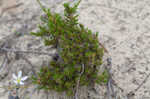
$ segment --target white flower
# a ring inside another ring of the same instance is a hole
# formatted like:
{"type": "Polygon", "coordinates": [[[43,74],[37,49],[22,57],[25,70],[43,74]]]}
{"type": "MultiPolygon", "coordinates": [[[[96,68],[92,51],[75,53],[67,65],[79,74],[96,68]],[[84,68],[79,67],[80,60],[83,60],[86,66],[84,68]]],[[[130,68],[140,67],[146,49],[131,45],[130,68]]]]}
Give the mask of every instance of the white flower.
{"type": "Polygon", "coordinates": [[[24,82],[23,81],[27,80],[28,76],[22,77],[22,71],[20,71],[19,70],[18,75],[17,77],[14,73],[12,76],[13,76],[13,80],[16,85],[24,85],[24,82]]]}

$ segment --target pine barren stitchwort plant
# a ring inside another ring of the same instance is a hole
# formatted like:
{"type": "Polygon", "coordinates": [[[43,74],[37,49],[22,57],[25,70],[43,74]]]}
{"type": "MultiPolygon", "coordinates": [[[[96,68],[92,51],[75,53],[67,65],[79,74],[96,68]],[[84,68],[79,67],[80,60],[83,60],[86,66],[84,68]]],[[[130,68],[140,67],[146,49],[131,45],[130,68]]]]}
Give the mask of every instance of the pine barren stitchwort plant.
{"type": "Polygon", "coordinates": [[[54,46],[56,49],[57,53],[50,62],[50,66],[42,66],[40,70],[37,74],[38,76],[32,78],[34,83],[38,85],[40,89],[50,90],[54,90],[58,92],[65,92],[68,94],[66,95],[71,95],[75,94],[75,89],[78,87],[91,85],[95,83],[106,83],[107,81],[108,76],[106,71],[99,75],[98,70],[99,66],[102,64],[102,60],[104,52],[103,48],[99,46],[98,35],[98,33],[94,33],[89,29],[85,27],[80,23],[78,21],[78,14],[76,14],[78,5],[79,5],[80,1],[73,6],[70,6],[69,2],[64,4],[64,16],[62,16],[58,13],[52,13],[50,10],[43,7],[39,1],[39,3],[46,16],[42,16],[41,18],[42,24],[39,25],[39,31],[35,32],[33,32],[30,34],[40,37],[42,37],[46,46],[54,46]]]}

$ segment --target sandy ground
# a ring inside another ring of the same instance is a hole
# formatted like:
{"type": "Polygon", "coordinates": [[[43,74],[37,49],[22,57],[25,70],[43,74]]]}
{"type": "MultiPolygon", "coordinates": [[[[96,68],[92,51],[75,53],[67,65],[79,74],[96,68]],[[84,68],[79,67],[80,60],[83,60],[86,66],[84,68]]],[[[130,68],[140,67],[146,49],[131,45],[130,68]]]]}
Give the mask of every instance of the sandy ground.
{"type": "MultiPolygon", "coordinates": [[[[150,77],[149,79],[150,71],[150,22],[150,0],[82,0],[78,12],[80,14],[79,19],[81,23],[90,28],[94,32],[98,31],[100,40],[108,50],[110,55],[112,58],[112,68],[113,78],[116,84],[122,92],[117,90],[120,90],[116,88],[116,92],[117,92],[121,95],[125,95],[129,94],[134,93],[133,95],[128,95],[128,99],[150,99],[150,77]]],[[[29,35],[29,32],[37,30],[37,25],[40,21],[39,18],[42,13],[36,0],[0,0],[0,45],[5,42],[8,48],[16,48],[20,50],[28,50],[45,51],[49,51],[50,47],[45,47],[40,39],[29,35]],[[20,36],[16,35],[17,32],[20,36]]],[[[36,70],[38,70],[40,66],[46,64],[50,59],[50,57],[45,55],[33,55],[29,54],[20,56],[18,60],[16,55],[12,53],[9,53],[9,57],[11,61],[4,67],[0,71],[0,86],[8,85],[12,80],[12,73],[16,73],[20,70],[22,70],[24,75],[31,75],[33,67],[36,70]],[[25,61],[27,57],[30,62],[25,61]],[[31,67],[30,61],[33,65],[31,67]]],[[[82,88],[80,95],[80,99],[109,99],[103,96],[106,88],[103,86],[96,85],[93,90],[85,88],[82,88]]],[[[40,92],[34,91],[35,86],[31,86],[29,89],[20,89],[21,99],[47,99],[47,96],[45,92],[40,92]]],[[[63,9],[62,4],[67,1],[74,2],[78,0],[42,0],[43,5],[50,8],[55,12],[59,12],[62,14],[63,9]]],[[[50,92],[48,96],[51,99],[69,99],[64,95],[60,95],[54,92],[50,92]]],[[[8,99],[8,91],[4,89],[0,89],[0,99],[8,99]]],[[[3,54],[0,54],[0,64],[3,62],[4,56],[3,54]]],[[[53,49],[50,53],[54,53],[53,49]]]]}

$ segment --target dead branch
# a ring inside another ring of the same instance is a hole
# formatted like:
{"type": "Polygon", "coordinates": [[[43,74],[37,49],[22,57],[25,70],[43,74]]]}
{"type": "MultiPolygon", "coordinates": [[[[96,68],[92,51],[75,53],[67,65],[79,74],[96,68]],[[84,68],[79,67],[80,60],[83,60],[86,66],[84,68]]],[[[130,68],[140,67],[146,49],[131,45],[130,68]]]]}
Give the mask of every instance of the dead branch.
{"type": "Polygon", "coordinates": [[[0,68],[0,72],[2,68],[6,66],[9,61],[7,54],[5,52],[5,56],[0,68]]]}
{"type": "MultiPolygon", "coordinates": [[[[127,94],[127,96],[131,96],[135,94],[135,92],[137,92],[146,82],[150,76],[150,72],[144,79],[140,85],[135,89],[127,94]]],[[[146,63],[149,64],[149,60],[143,50],[141,50],[141,52],[146,60],[146,63]]]]}
{"type": "Polygon", "coordinates": [[[139,86],[133,91],[136,92],[140,89],[150,76],[150,73],[149,73],[139,86]]]}
{"type": "Polygon", "coordinates": [[[108,51],[104,46],[103,44],[99,42],[99,45],[103,48],[106,53],[108,53],[108,51]]]}
{"type": "Polygon", "coordinates": [[[16,8],[24,4],[22,3],[18,3],[20,4],[13,5],[9,7],[2,9],[1,16],[5,13],[3,12],[5,12],[11,9],[16,8]]]}
{"type": "Polygon", "coordinates": [[[81,77],[84,72],[85,66],[84,68],[84,64],[82,64],[82,68],[81,72],[79,76],[79,78],[77,82],[76,88],[75,97],[73,98],[78,99],[78,91],[80,83],[80,81],[81,77]]]}
{"type": "Polygon", "coordinates": [[[111,61],[112,59],[111,58],[107,58],[107,65],[106,69],[108,73],[109,77],[109,79],[107,83],[107,93],[108,99],[112,99],[112,97],[116,97],[116,93],[114,91],[113,82],[111,70],[112,66],[112,62],[111,61]]]}
{"type": "Polygon", "coordinates": [[[25,60],[31,67],[31,68],[33,75],[37,76],[36,75],[36,70],[35,72],[34,67],[32,63],[31,64],[31,60],[30,62],[25,56],[20,57],[25,60]]]}
{"type": "MultiPolygon", "coordinates": [[[[146,84],[147,79],[150,77],[150,73],[149,73],[139,86],[133,91],[136,92],[142,87],[145,82],[146,84]]],[[[149,64],[149,60],[143,50],[141,50],[141,51],[143,55],[146,60],[147,64],[149,64]]]]}
{"type": "Polygon", "coordinates": [[[2,63],[0,69],[1,70],[3,68],[7,58],[6,57],[5,55],[3,62],[2,60],[2,63]]]}
{"type": "Polygon", "coordinates": [[[51,56],[55,55],[54,54],[46,53],[48,52],[44,52],[30,51],[24,51],[26,50],[22,51],[24,50],[19,50],[7,48],[0,48],[0,52],[13,52],[19,54],[17,53],[21,54],[25,53],[26,54],[30,54],[28,53],[35,54],[41,54],[51,56]]]}

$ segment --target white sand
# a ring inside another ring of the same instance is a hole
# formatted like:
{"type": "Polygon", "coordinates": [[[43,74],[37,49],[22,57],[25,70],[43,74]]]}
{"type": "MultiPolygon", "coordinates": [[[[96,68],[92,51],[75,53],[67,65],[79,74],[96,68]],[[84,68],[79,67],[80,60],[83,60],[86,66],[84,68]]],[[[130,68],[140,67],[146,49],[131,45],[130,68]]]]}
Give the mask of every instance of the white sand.
{"type": "MultiPolygon", "coordinates": [[[[150,0],[82,0],[82,1],[79,7],[80,21],[82,23],[93,31],[95,32],[98,31],[100,40],[108,50],[112,58],[113,65],[112,69],[113,73],[113,78],[115,82],[120,88],[124,90],[124,94],[130,93],[130,92],[135,90],[142,82],[150,72],[149,70],[150,62],[150,0]]],[[[16,42],[15,40],[11,44],[13,47],[18,46],[23,50],[34,49],[40,49],[44,51],[48,50],[48,48],[44,48],[43,44],[41,43],[40,39],[34,37],[30,37],[29,32],[36,30],[37,23],[40,23],[39,16],[42,14],[38,4],[37,4],[36,0],[1,0],[0,3],[0,43],[3,38],[9,35],[12,35],[15,31],[26,35],[24,36],[18,37],[16,42]],[[20,4],[21,6],[15,7],[16,4],[20,4]]],[[[30,75],[30,66],[21,60],[17,60],[12,57],[12,61],[9,65],[9,74],[8,72],[8,68],[4,68],[0,75],[8,74],[5,78],[0,80],[0,85],[7,84],[10,80],[12,73],[16,72],[21,69],[24,70],[24,73],[30,75]]],[[[150,77],[145,82],[135,94],[135,96],[130,99],[144,99],[144,97],[150,98],[150,77]]],[[[104,99],[103,94],[105,88],[98,86],[94,88],[99,92],[95,94],[93,91],[84,89],[81,93],[81,99],[87,99],[88,92],[91,96],[91,99],[104,99]]],[[[63,9],[62,10],[62,5],[65,0],[43,0],[42,4],[50,8],[54,11],[62,13],[63,9]]],[[[42,61],[48,61],[47,56],[29,55],[26,57],[34,64],[36,71],[41,64],[42,66],[42,61]]],[[[54,92],[49,93],[49,99],[68,99],[64,96],[58,95],[54,92]]],[[[38,97],[37,93],[32,93],[32,99],[46,99],[45,93],[41,92],[38,97]]],[[[0,99],[7,99],[8,92],[1,95],[2,89],[0,89],[0,99]]],[[[22,93],[27,96],[30,94],[23,90],[22,93]]],[[[1,63],[4,56],[0,56],[0,63],[1,63]]],[[[32,86],[30,89],[26,90],[33,91],[32,86]]],[[[67,0],[65,1],[71,1],[67,0]]]]}

